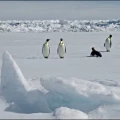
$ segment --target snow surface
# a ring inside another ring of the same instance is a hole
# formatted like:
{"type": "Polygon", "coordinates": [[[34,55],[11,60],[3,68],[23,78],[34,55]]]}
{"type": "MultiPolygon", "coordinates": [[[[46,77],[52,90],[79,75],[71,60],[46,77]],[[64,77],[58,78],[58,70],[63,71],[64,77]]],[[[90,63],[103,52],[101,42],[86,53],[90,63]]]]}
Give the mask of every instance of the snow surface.
{"type": "Polygon", "coordinates": [[[57,119],[88,119],[88,116],[84,113],[80,111],[74,109],[70,109],[65,107],[61,107],[57,109],[56,110],[54,114],[55,115],[57,119]]]}
{"type": "Polygon", "coordinates": [[[56,19],[56,20],[24,20],[14,20],[0,21],[0,32],[32,32],[92,32],[109,31],[120,31],[120,21],[119,19],[107,20],[60,20],[56,19]]]}
{"type": "Polygon", "coordinates": [[[119,68],[120,64],[119,60],[120,56],[119,51],[119,32],[92,32],[90,33],[84,32],[80,33],[0,33],[0,64],[1,68],[0,99],[0,118],[17,118],[46,119],[50,119],[76,118],[80,119],[95,118],[104,118],[111,119],[120,118],[120,113],[119,115],[120,107],[120,70],[119,68]],[[62,37],[67,48],[67,53],[65,59],[60,59],[57,53],[57,48],[59,40],[62,37]],[[51,53],[49,59],[44,59],[41,52],[43,44],[46,38],[50,38],[52,40],[50,41],[51,53]],[[106,38],[110,34],[114,35],[112,39],[113,44],[110,52],[106,52],[104,46],[103,46],[106,38]],[[91,50],[93,46],[102,53],[103,58],[89,57],[91,50]]]}

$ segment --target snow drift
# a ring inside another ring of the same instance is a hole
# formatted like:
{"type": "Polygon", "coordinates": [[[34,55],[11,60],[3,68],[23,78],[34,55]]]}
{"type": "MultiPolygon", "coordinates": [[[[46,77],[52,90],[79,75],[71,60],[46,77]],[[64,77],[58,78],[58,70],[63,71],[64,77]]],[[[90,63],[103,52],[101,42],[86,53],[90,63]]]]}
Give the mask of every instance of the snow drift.
{"type": "MultiPolygon", "coordinates": [[[[6,101],[10,103],[14,103],[16,107],[16,108],[20,109],[19,111],[27,113],[36,112],[50,112],[50,110],[44,97],[44,93],[34,88],[31,88],[24,77],[20,69],[16,63],[13,59],[11,55],[6,51],[3,55],[3,60],[1,72],[1,87],[2,93],[6,99],[6,101]]],[[[11,105],[9,109],[12,109],[12,107],[11,105]]]]}
{"type": "Polygon", "coordinates": [[[41,77],[40,80],[40,89],[34,88],[33,86],[29,85],[27,81],[23,75],[20,69],[12,57],[7,51],[3,55],[2,65],[1,72],[1,90],[2,94],[7,102],[9,103],[9,107],[6,108],[7,111],[10,111],[22,113],[35,113],[40,112],[49,113],[53,113],[53,116],[58,119],[72,118],[85,119],[89,118],[87,114],[96,113],[94,112],[99,113],[100,109],[106,108],[113,105],[114,106],[119,105],[120,107],[120,92],[119,84],[116,84],[119,86],[114,87],[115,84],[111,81],[112,82],[107,81],[104,83],[101,81],[91,81],[73,78],[67,79],[56,77],[41,77]]]}
{"type": "Polygon", "coordinates": [[[108,31],[120,31],[120,21],[119,19],[117,20],[72,20],[74,21],[66,20],[34,20],[32,21],[28,20],[22,21],[12,20],[4,21],[0,21],[0,31],[3,32],[91,32],[108,31]]]}
{"type": "Polygon", "coordinates": [[[67,107],[72,109],[76,109],[84,112],[87,113],[105,104],[112,104],[119,103],[120,98],[119,95],[114,92],[113,91],[113,90],[102,85],[98,83],[95,83],[90,81],[73,78],[74,79],[68,79],[49,77],[44,77],[46,78],[41,78],[41,80],[40,80],[43,87],[49,91],[46,95],[49,106],[52,110],[53,110],[59,107],[64,106],[62,107],[67,107]]]}
{"type": "MultiPolygon", "coordinates": [[[[67,115],[70,113],[74,112],[74,114],[78,116],[75,117],[80,118],[87,118],[87,115],[84,113],[80,111],[74,110],[70,110],[69,108],[65,108],[55,109],[58,107],[56,107],[53,109],[49,108],[51,101],[54,107],[54,100],[52,101],[49,100],[49,98],[47,98],[48,94],[37,89],[31,87],[27,82],[22,73],[20,69],[10,54],[6,51],[3,55],[3,60],[1,72],[1,86],[2,94],[5,98],[5,100],[9,103],[10,103],[8,108],[5,109],[8,111],[18,112],[25,113],[47,112],[51,112],[55,110],[54,115],[57,118],[66,118],[66,114],[67,115]],[[62,110],[63,112],[64,110],[64,116],[63,114],[62,110]],[[59,112],[60,111],[62,112],[59,112]]],[[[55,93],[51,94],[51,97],[55,97],[55,93]]],[[[66,100],[66,97],[65,98],[66,100]]]]}

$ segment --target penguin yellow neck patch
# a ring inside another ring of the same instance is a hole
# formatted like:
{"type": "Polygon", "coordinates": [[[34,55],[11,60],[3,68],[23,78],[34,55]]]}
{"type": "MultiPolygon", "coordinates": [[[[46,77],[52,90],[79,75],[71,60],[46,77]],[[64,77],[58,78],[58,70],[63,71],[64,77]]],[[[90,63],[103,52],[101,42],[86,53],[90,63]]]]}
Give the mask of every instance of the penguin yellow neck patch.
{"type": "Polygon", "coordinates": [[[48,42],[46,42],[45,45],[48,46],[48,42]]]}
{"type": "Polygon", "coordinates": [[[60,44],[63,45],[64,45],[63,41],[60,41],[60,44]]]}
{"type": "Polygon", "coordinates": [[[107,40],[110,41],[110,37],[109,36],[107,40]]]}

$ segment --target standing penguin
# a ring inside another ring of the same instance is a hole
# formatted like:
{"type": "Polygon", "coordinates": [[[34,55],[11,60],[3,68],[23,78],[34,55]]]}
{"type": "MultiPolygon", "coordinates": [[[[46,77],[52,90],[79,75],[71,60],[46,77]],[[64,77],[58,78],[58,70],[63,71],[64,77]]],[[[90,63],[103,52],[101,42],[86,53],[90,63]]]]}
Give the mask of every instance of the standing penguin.
{"type": "Polygon", "coordinates": [[[50,53],[50,48],[48,42],[50,39],[46,39],[46,42],[43,44],[42,49],[42,53],[44,57],[44,58],[48,58],[50,53]]]}
{"type": "Polygon", "coordinates": [[[64,58],[64,56],[66,52],[66,46],[65,46],[62,38],[61,37],[60,42],[58,46],[57,53],[58,53],[60,58],[64,58]]]}
{"type": "Polygon", "coordinates": [[[112,45],[111,39],[112,37],[112,35],[109,35],[109,36],[106,40],[104,44],[104,48],[105,47],[107,52],[110,52],[110,49],[112,45]]]}

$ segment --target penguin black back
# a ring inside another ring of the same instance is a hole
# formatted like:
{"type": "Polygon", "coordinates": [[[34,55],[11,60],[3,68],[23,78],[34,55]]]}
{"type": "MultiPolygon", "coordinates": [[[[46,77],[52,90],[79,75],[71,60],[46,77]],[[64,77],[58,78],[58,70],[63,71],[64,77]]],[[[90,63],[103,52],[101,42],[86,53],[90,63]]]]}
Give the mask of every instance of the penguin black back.
{"type": "Polygon", "coordinates": [[[93,46],[92,49],[91,56],[102,57],[102,55],[98,50],[97,52],[93,46]]]}

